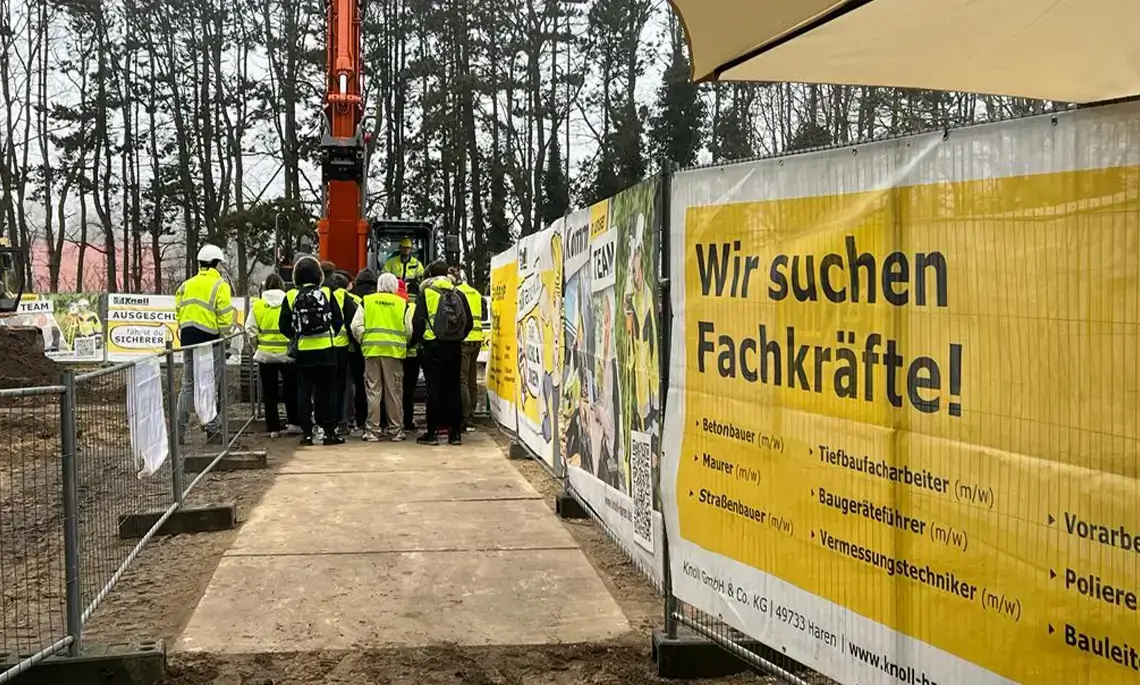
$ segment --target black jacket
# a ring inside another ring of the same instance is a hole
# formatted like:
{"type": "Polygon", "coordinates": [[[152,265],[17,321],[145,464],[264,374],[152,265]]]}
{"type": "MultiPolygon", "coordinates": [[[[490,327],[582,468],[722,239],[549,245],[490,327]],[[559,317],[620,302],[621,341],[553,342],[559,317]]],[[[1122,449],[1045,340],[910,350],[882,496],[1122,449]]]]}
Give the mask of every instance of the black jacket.
{"type": "MultiPolygon", "coordinates": [[[[408,343],[409,346],[414,346],[422,342],[433,343],[440,342],[435,340],[429,341],[424,341],[424,335],[427,329],[428,317],[425,292],[432,285],[434,281],[448,277],[444,276],[425,280],[420,287],[420,293],[416,300],[417,304],[415,308],[412,321],[413,331],[408,343]]],[[[473,317],[465,295],[462,299],[467,315],[466,319],[467,325],[463,335],[465,339],[474,327],[473,317]]]]}
{"type": "MultiPolygon", "coordinates": [[[[331,348],[319,350],[297,351],[295,359],[296,366],[306,368],[313,367],[336,366],[335,348],[331,348]]],[[[294,281],[297,290],[321,282],[321,274],[319,264],[310,260],[301,260],[294,268],[294,281]]],[[[282,304],[278,323],[280,332],[291,340],[296,340],[296,335],[289,298],[287,296],[282,304]]],[[[346,325],[343,314],[335,298],[330,298],[329,306],[332,310],[333,335],[338,334],[346,325]]]]}

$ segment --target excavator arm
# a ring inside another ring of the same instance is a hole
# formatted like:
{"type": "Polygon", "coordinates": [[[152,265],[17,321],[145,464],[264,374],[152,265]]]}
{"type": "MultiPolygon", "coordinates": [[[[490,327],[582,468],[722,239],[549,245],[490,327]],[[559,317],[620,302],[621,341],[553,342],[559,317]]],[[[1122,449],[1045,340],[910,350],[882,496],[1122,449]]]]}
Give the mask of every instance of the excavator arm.
{"type": "Polygon", "coordinates": [[[367,166],[368,161],[366,139],[363,128],[364,112],[363,88],[364,82],[361,30],[363,0],[327,0],[327,82],[321,147],[322,187],[322,218],[318,221],[319,253],[322,258],[335,262],[340,268],[358,271],[366,266],[366,246],[369,224],[365,218],[367,166]]]}

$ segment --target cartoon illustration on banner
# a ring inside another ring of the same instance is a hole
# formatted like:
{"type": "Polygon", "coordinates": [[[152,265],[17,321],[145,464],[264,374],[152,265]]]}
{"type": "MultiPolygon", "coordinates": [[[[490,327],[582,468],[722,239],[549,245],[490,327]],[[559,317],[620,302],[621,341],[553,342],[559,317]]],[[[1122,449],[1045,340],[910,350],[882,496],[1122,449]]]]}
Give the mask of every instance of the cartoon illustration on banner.
{"type": "Polygon", "coordinates": [[[561,383],[558,367],[560,363],[562,262],[562,236],[559,224],[520,240],[518,246],[518,351],[518,431],[520,439],[549,466],[554,466],[553,440],[555,395],[561,383]]]}
{"type": "Polygon", "coordinates": [[[1125,684],[1140,678],[1140,622],[1136,621],[1140,540],[1140,418],[1133,395],[1139,384],[1136,250],[1140,233],[1140,165],[1117,151],[1134,147],[1138,106],[1132,104],[860,146],[856,156],[848,149],[676,174],[672,188],[673,366],[662,478],[675,596],[842,683],[1125,684]]]}

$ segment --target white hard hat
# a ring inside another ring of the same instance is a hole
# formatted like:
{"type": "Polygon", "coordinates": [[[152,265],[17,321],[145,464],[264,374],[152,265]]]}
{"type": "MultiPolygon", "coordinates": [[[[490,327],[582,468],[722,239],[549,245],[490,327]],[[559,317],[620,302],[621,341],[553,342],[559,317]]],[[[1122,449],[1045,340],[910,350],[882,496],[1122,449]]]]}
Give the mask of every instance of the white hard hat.
{"type": "Polygon", "coordinates": [[[81,307],[87,307],[90,305],[89,301],[85,298],[81,298],[78,302],[78,306],[81,307]]]}
{"type": "Polygon", "coordinates": [[[207,263],[217,261],[221,262],[225,260],[225,256],[221,248],[211,244],[207,244],[202,247],[199,252],[197,258],[199,262],[207,263]]]}

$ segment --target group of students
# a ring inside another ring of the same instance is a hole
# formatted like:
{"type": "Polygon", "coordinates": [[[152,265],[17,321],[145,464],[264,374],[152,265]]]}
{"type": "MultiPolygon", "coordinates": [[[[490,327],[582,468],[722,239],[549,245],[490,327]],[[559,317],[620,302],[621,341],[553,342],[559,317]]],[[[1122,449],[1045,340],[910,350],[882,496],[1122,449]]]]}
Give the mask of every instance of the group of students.
{"type": "Polygon", "coordinates": [[[439,260],[425,267],[414,298],[407,293],[408,283],[387,270],[379,274],[365,268],[355,276],[308,255],[297,260],[293,270],[293,288],[286,292],[283,278],[271,273],[248,318],[245,331],[255,348],[254,360],[259,366],[267,428],[271,435],[300,434],[302,445],[314,445],[319,427],[323,445],[341,445],[353,434],[373,443],[383,438],[401,442],[416,429],[414,405],[417,380],[422,369],[428,390],[425,432],[416,439],[419,444],[439,445],[439,435],[446,431],[449,444],[461,445],[463,432],[470,429],[478,394],[477,360],[482,341],[483,298],[463,279],[460,271],[439,260]],[[286,406],[286,425],[281,424],[279,402],[286,406]]]}

